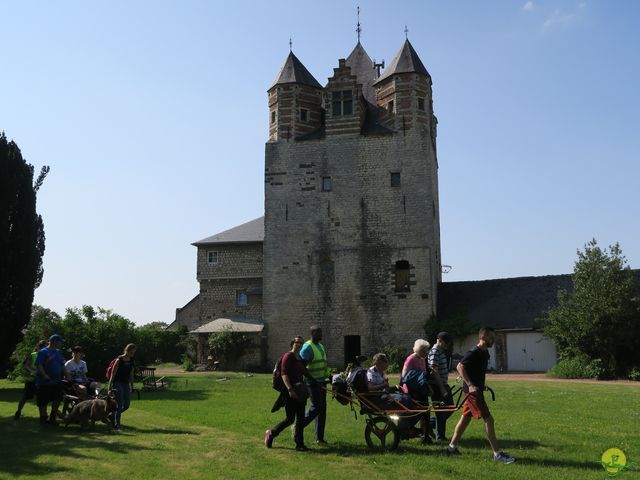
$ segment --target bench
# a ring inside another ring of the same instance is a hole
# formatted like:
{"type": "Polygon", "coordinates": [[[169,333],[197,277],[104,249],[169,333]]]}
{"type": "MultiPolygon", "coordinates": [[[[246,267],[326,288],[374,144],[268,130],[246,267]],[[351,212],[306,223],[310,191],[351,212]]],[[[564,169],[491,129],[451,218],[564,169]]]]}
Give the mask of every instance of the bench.
{"type": "Polygon", "coordinates": [[[142,391],[153,391],[163,389],[167,387],[168,381],[164,376],[159,378],[155,378],[155,368],[151,367],[139,367],[137,370],[137,375],[138,379],[142,384],[142,391]]]}

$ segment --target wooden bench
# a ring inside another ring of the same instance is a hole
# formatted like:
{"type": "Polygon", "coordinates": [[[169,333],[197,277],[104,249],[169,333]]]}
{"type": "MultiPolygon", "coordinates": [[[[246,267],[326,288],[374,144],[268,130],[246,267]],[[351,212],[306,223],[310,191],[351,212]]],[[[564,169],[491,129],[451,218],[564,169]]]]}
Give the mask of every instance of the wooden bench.
{"type": "Polygon", "coordinates": [[[138,379],[142,384],[142,391],[153,391],[163,389],[167,387],[168,381],[164,376],[159,378],[155,378],[155,368],[151,367],[139,367],[137,370],[137,375],[138,379]]]}

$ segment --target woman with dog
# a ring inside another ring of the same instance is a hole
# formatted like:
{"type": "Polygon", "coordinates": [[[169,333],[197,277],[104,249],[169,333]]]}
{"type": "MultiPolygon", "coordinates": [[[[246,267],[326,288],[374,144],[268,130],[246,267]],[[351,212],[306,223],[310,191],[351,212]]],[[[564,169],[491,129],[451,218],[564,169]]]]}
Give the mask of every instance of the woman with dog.
{"type": "Polygon", "coordinates": [[[115,393],[117,404],[117,408],[113,415],[113,428],[122,431],[121,420],[122,413],[128,409],[130,404],[131,393],[133,389],[134,377],[134,367],[135,369],[134,357],[136,350],[136,345],[131,343],[124,348],[124,352],[115,360],[109,380],[108,389],[109,393],[115,393]]]}
{"type": "Polygon", "coordinates": [[[311,380],[312,378],[299,354],[305,339],[297,335],[291,342],[291,350],[283,355],[281,363],[281,377],[286,389],[282,394],[287,396],[284,405],[286,414],[286,418],[271,429],[265,432],[265,447],[271,448],[274,440],[281,432],[295,422],[295,432],[294,437],[297,451],[305,451],[310,450],[305,446],[303,436],[305,417],[305,411],[306,401],[308,397],[308,391],[303,381],[304,376],[311,380]]]}

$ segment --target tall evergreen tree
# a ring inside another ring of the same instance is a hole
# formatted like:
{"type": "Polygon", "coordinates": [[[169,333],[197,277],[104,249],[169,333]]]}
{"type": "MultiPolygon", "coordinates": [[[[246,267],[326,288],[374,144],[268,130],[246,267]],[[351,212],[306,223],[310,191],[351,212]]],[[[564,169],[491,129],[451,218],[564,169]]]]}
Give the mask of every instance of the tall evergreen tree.
{"type": "Polygon", "coordinates": [[[0,333],[0,375],[6,372],[9,358],[21,337],[21,332],[29,322],[35,289],[39,286],[43,275],[42,258],[45,248],[45,236],[42,218],[36,211],[36,194],[49,170],[47,166],[43,167],[38,177],[34,183],[34,167],[24,160],[18,147],[13,141],[9,142],[3,131],[0,135],[0,333]]]}

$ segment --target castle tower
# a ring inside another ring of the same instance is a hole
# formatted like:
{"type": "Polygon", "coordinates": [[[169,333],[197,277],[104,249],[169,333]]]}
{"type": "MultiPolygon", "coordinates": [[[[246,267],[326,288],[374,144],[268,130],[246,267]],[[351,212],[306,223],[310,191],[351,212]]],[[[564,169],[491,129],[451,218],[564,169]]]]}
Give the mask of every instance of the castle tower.
{"type": "Polygon", "coordinates": [[[263,312],[271,359],[275,359],[288,349],[292,335],[308,335],[309,325],[322,325],[331,365],[341,366],[358,354],[372,354],[387,345],[398,346],[408,352],[416,339],[424,336],[423,324],[435,312],[437,284],[440,280],[440,252],[435,119],[431,105],[431,77],[408,40],[380,78],[360,41],[346,59],[340,60],[324,90],[291,53],[269,93],[269,109],[276,112],[265,151],[265,215],[263,312]],[[303,101],[314,114],[309,125],[301,125],[292,113],[303,101]]]}
{"type": "Polygon", "coordinates": [[[269,141],[287,140],[312,131],[320,127],[322,119],[322,87],[291,51],[272,85],[268,90],[269,100],[269,141]]]}

